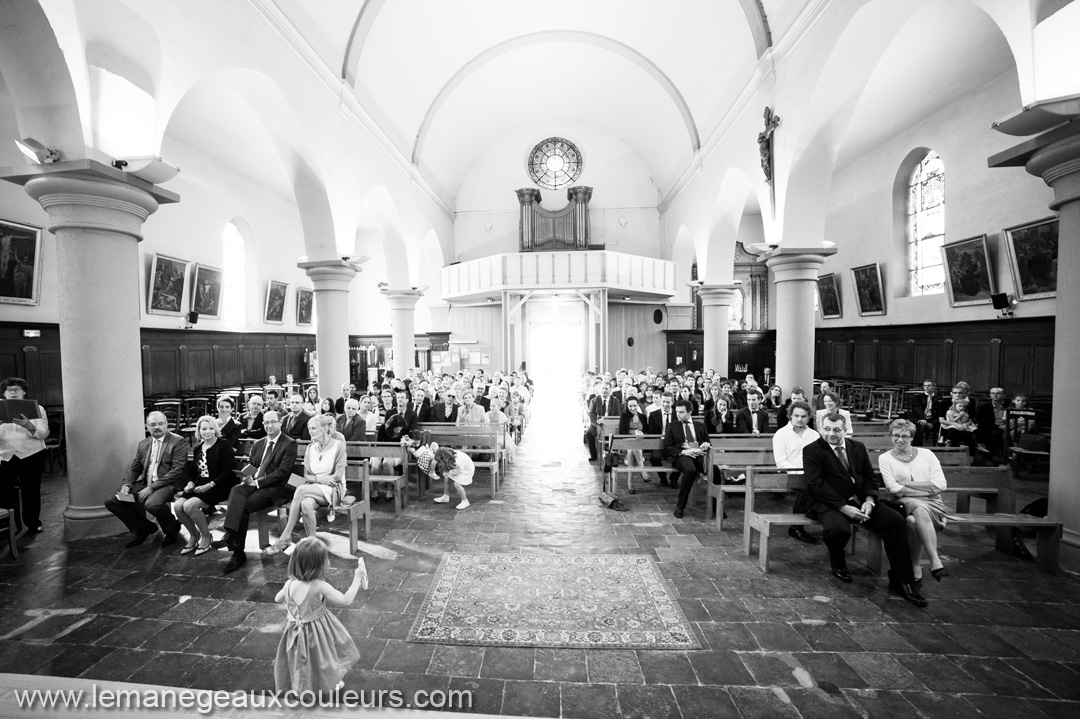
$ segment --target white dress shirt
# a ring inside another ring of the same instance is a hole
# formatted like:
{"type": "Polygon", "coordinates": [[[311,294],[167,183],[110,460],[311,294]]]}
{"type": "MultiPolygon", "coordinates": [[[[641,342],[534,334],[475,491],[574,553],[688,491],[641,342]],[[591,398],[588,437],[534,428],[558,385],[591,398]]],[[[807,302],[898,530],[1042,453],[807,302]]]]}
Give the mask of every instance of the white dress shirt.
{"type": "Polygon", "coordinates": [[[783,469],[799,469],[803,468],[802,453],[803,447],[816,441],[820,436],[818,432],[808,427],[804,429],[800,437],[789,422],[774,433],[772,442],[773,446],[774,461],[777,467],[783,469]]]}

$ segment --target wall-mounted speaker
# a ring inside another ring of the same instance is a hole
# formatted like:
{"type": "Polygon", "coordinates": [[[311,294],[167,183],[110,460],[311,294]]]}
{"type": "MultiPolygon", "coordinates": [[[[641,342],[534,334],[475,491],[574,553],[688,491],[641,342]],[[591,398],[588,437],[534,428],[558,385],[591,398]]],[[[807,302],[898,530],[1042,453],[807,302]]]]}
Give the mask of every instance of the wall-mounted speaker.
{"type": "Polygon", "coordinates": [[[996,293],[991,295],[991,299],[993,308],[998,310],[1007,309],[1010,305],[1007,293],[996,293]]]}
{"type": "Polygon", "coordinates": [[[192,311],[187,314],[187,319],[188,323],[192,325],[197,324],[199,317],[199,312],[192,311]]]}

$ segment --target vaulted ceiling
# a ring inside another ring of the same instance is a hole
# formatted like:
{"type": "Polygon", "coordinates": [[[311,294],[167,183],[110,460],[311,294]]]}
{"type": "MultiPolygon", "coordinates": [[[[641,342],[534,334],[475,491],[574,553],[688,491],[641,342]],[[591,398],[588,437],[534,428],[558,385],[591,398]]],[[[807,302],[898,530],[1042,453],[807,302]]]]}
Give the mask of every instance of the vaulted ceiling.
{"type": "Polygon", "coordinates": [[[529,3],[506,0],[347,0],[313,3],[302,0],[276,0],[278,6],[329,66],[339,72],[394,144],[450,202],[473,161],[489,144],[523,126],[572,119],[604,130],[622,139],[641,157],[662,194],[671,187],[752,77],[759,56],[769,44],[769,30],[784,32],[808,0],[588,0],[550,0],[529,3]]]}

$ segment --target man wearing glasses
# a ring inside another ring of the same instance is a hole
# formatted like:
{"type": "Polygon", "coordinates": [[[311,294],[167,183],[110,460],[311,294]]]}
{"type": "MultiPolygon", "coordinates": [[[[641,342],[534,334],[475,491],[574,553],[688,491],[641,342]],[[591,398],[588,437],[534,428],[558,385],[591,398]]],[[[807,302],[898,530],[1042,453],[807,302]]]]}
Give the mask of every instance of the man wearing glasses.
{"type": "Polygon", "coordinates": [[[225,532],[222,538],[213,542],[212,546],[217,549],[226,548],[231,550],[232,556],[222,573],[234,572],[246,563],[245,546],[250,514],[275,506],[281,506],[291,501],[294,489],[288,482],[296,463],[297,443],[281,431],[281,420],[277,412],[269,411],[263,414],[263,422],[267,436],[255,442],[251,452],[248,465],[242,470],[243,481],[231,489],[224,526],[225,532]]]}
{"type": "Polygon", "coordinates": [[[915,583],[906,530],[906,520],[899,513],[877,501],[877,483],[868,454],[863,444],[845,436],[845,420],[839,413],[831,413],[825,417],[819,430],[823,437],[803,448],[803,469],[808,483],[809,505],[807,516],[820,521],[823,527],[823,540],[828,548],[832,575],[844,582],[851,582],[851,576],[847,569],[844,550],[851,537],[851,524],[860,524],[879,534],[882,538],[889,562],[889,589],[917,607],[925,607],[928,603],[919,593],[915,583]]]}

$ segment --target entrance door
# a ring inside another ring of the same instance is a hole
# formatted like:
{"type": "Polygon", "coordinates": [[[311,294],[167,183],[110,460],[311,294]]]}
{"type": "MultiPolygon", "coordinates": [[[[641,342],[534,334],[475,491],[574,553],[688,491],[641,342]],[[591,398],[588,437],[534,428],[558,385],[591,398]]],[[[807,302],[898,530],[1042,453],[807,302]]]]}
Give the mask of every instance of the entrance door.
{"type": "Polygon", "coordinates": [[[556,386],[566,383],[575,388],[585,367],[586,339],[584,324],[586,319],[584,303],[579,300],[552,300],[548,301],[528,301],[525,310],[526,323],[525,352],[527,371],[539,382],[543,377],[545,387],[556,386]]]}

